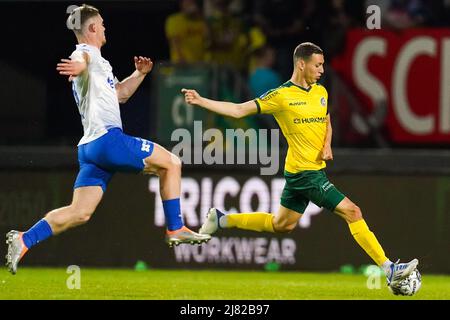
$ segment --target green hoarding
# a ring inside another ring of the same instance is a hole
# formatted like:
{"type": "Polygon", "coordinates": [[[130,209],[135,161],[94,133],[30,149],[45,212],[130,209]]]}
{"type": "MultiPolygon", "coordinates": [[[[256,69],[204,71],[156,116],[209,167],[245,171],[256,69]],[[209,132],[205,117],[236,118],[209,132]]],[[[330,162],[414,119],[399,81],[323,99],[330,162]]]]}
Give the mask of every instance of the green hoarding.
{"type": "Polygon", "coordinates": [[[182,88],[196,89],[202,96],[211,97],[212,93],[211,86],[213,79],[211,68],[199,65],[187,66],[159,65],[156,70],[156,97],[156,106],[158,111],[157,120],[158,127],[157,134],[157,138],[159,142],[165,145],[172,145],[171,136],[173,131],[179,128],[184,128],[188,130],[193,134],[194,125],[194,121],[198,120],[203,122],[203,126],[208,128],[213,126],[215,119],[215,115],[207,111],[200,108],[191,106],[185,103],[184,96],[181,92],[182,88]]]}

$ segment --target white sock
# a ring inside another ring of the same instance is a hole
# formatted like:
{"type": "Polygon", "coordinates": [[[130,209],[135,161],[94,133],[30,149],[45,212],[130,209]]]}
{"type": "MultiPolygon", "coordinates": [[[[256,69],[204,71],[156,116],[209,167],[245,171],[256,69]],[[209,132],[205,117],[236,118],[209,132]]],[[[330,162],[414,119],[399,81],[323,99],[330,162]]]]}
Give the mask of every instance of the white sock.
{"type": "Polygon", "coordinates": [[[390,267],[393,262],[388,259],[388,260],[385,261],[381,266],[383,269],[386,275],[388,275],[389,272],[390,274],[390,267]]]}
{"type": "Polygon", "coordinates": [[[226,228],[226,214],[224,214],[219,218],[218,222],[219,226],[219,228],[226,228]]]}

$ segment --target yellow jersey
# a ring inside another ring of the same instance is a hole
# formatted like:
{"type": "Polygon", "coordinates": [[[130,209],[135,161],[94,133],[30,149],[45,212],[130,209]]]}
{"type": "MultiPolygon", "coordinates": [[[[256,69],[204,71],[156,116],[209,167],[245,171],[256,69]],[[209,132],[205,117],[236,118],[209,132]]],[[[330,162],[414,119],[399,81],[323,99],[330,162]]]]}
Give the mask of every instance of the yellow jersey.
{"type": "Polygon", "coordinates": [[[318,84],[313,84],[307,89],[294,84],[290,80],[279,87],[271,90],[260,97],[254,100],[257,105],[258,113],[273,115],[288,143],[288,150],[285,163],[285,171],[292,173],[296,173],[306,170],[319,170],[326,167],[326,163],[321,158],[321,154],[324,144],[327,130],[328,98],[328,94],[325,88],[318,84]]]}
{"type": "MultiPolygon", "coordinates": [[[[177,38],[180,46],[180,50],[185,58],[185,62],[190,63],[202,62],[205,60],[207,27],[205,22],[200,18],[190,18],[182,13],[175,13],[168,17],[165,24],[165,30],[167,38],[177,38]]],[[[176,63],[180,61],[179,53],[171,46],[170,50],[171,60],[172,62],[176,63]]]]}

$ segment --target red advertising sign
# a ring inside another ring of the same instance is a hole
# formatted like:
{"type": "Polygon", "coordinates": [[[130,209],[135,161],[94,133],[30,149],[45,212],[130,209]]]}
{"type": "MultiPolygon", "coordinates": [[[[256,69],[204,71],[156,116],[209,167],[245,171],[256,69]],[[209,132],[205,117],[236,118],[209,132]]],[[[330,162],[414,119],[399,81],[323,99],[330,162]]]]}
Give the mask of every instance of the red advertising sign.
{"type": "Polygon", "coordinates": [[[388,106],[385,122],[389,137],[395,143],[445,143],[450,142],[450,29],[414,29],[398,33],[381,30],[357,30],[349,31],[344,53],[339,57],[333,60],[332,65],[338,73],[352,88],[369,113],[374,112],[377,105],[383,104],[388,106]]]}

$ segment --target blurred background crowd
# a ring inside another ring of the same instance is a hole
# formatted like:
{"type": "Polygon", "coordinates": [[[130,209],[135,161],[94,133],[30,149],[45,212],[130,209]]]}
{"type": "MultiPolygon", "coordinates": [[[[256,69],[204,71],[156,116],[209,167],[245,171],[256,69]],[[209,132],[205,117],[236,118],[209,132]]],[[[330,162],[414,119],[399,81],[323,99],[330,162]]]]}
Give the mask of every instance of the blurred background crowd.
{"type": "MultiPolygon", "coordinates": [[[[335,84],[337,77],[332,76],[335,58],[346,54],[346,46],[351,30],[366,30],[367,6],[376,5],[380,8],[381,30],[396,35],[415,30],[447,30],[450,23],[450,0],[369,0],[365,1],[331,0],[154,0],[129,2],[111,1],[94,1],[90,3],[99,8],[105,21],[108,44],[102,49],[103,56],[110,61],[118,78],[122,79],[132,73],[132,55],[149,55],[155,62],[155,71],[143,85],[148,89],[140,90],[122,111],[125,128],[130,134],[158,139],[170,133],[160,131],[158,122],[168,106],[161,102],[167,95],[175,95],[177,91],[158,91],[158,66],[170,63],[180,70],[189,66],[201,66],[213,74],[204,80],[211,85],[203,93],[213,98],[238,102],[251,99],[287,81],[291,77],[293,49],[301,42],[309,41],[318,44],[325,51],[326,71],[323,81],[330,93],[330,102],[344,113],[358,114],[349,120],[362,140],[336,130],[335,144],[343,146],[360,146],[379,147],[397,145],[397,141],[383,135],[369,134],[371,121],[364,113],[368,103],[341,71],[338,75],[345,88],[335,84]],[[337,103],[341,99],[331,92],[334,87],[348,96],[356,95],[355,102],[346,108],[337,103]]],[[[7,145],[45,144],[50,145],[75,145],[81,134],[81,127],[69,84],[55,72],[55,66],[59,59],[69,56],[75,46],[75,39],[65,25],[66,8],[74,3],[61,1],[23,2],[1,2],[4,46],[0,53],[0,79],[4,85],[0,89],[1,106],[0,111],[0,144],[7,145]]],[[[242,127],[277,127],[271,119],[257,117],[238,124],[242,127]]],[[[431,141],[431,146],[446,147],[450,139],[446,136],[431,141]]],[[[337,129],[346,127],[345,114],[335,116],[337,129]]],[[[230,125],[226,120],[214,120],[213,125],[220,128],[230,125]]],[[[424,142],[420,138],[409,142],[417,146],[424,142]]],[[[385,109],[379,108],[382,117],[389,113],[385,109]]],[[[387,88],[391,81],[383,81],[387,88]]],[[[413,96],[409,100],[420,101],[413,96]]],[[[394,42],[391,47],[400,46],[394,42]]]]}
{"type": "Polygon", "coordinates": [[[194,63],[203,62],[227,65],[249,76],[252,93],[256,95],[263,93],[257,79],[267,78],[268,87],[272,87],[290,76],[292,71],[292,51],[300,42],[307,41],[319,44],[324,50],[329,61],[343,50],[348,29],[366,26],[366,8],[371,5],[377,5],[381,10],[382,28],[395,31],[411,28],[428,27],[448,27],[450,23],[450,1],[446,0],[437,1],[405,0],[354,1],[344,0],[302,0],[294,1],[272,0],[179,0],[179,11],[169,15],[165,23],[166,36],[170,46],[170,60],[175,63],[194,63]]]}

